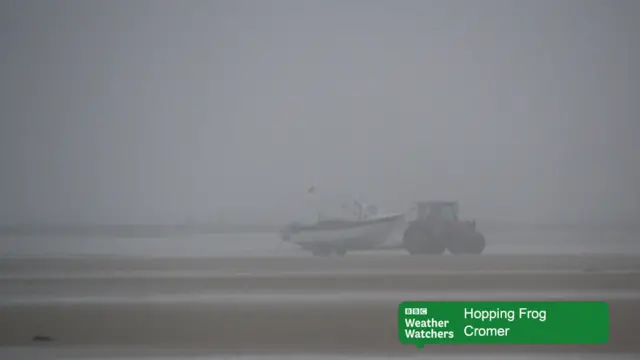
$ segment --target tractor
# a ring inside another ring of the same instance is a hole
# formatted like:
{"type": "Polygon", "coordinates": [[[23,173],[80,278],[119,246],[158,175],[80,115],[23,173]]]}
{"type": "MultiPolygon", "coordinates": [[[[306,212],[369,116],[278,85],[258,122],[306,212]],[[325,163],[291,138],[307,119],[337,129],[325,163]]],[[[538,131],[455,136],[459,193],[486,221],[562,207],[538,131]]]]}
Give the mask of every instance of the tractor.
{"type": "Polygon", "coordinates": [[[476,230],[475,220],[471,221],[462,221],[458,219],[458,203],[453,201],[428,201],[417,203],[417,219],[410,222],[403,236],[403,246],[412,255],[420,254],[441,255],[447,250],[453,254],[481,254],[484,250],[486,243],[484,236],[476,230]]]}

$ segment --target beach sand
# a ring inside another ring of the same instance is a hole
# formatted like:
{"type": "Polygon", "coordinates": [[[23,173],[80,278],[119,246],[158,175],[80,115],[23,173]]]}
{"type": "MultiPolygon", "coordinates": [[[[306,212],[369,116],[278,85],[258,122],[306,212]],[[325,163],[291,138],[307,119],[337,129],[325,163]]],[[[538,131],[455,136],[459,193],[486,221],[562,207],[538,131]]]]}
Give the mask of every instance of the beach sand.
{"type": "MultiPolygon", "coordinates": [[[[46,346],[104,346],[201,349],[205,348],[221,352],[235,353],[250,352],[291,352],[334,353],[355,352],[395,354],[404,353],[417,353],[421,351],[412,346],[400,344],[397,338],[397,304],[368,302],[363,304],[223,304],[129,304],[50,306],[29,306],[0,310],[0,344],[4,346],[33,346],[32,337],[37,334],[50,336],[55,340],[46,346]]],[[[493,346],[429,345],[427,351],[432,352],[517,352],[532,351],[565,352],[640,352],[637,335],[640,330],[640,306],[637,301],[618,301],[610,301],[611,315],[611,341],[604,345],[582,346],[513,346],[505,345],[493,346]]]]}
{"type": "Polygon", "coordinates": [[[640,274],[634,271],[640,262],[640,258],[607,256],[518,257],[498,256],[460,258],[395,256],[331,259],[297,258],[224,260],[216,263],[201,259],[107,260],[0,260],[0,300],[7,302],[0,306],[0,346],[85,347],[175,349],[203,350],[224,353],[352,353],[356,354],[497,353],[539,352],[562,353],[640,353],[637,335],[640,331],[640,274]],[[608,301],[611,313],[611,336],[608,345],[475,345],[431,345],[421,350],[399,343],[397,331],[397,310],[399,301],[432,298],[452,300],[448,295],[453,290],[471,300],[506,300],[504,294],[528,299],[531,293],[536,295],[535,301],[542,298],[571,300],[596,299],[608,301]],[[230,294],[237,294],[237,300],[193,301],[186,297],[181,300],[157,302],[152,300],[170,294],[230,294]],[[333,294],[335,301],[299,300],[293,295],[286,301],[288,294],[305,294],[313,300],[312,294],[333,294]],[[19,302],[20,297],[61,299],[72,294],[74,299],[61,301],[19,302]],[[54,341],[32,342],[34,335],[50,336],[54,341]],[[255,293],[280,295],[279,300],[268,300],[255,293]],[[95,300],[118,295],[119,300],[95,300]],[[396,293],[395,300],[379,294],[396,293]],[[180,271],[189,271],[181,276],[169,276],[180,271]],[[624,298],[613,295],[625,292],[624,298]],[[94,302],[82,301],[91,296],[94,302]],[[135,293],[137,301],[129,299],[135,293]]]}

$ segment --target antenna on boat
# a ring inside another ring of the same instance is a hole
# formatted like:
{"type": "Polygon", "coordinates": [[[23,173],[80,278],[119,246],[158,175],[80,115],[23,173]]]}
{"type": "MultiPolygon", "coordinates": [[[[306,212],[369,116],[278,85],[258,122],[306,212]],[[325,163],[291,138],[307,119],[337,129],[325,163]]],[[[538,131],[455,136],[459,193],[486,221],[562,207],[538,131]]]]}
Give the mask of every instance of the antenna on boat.
{"type": "Polygon", "coordinates": [[[354,203],[356,208],[357,213],[356,214],[358,220],[362,220],[363,218],[363,206],[359,201],[355,200],[354,199],[354,203]]]}
{"type": "MultiPolygon", "coordinates": [[[[307,190],[307,194],[311,194],[311,195],[315,194],[316,188],[315,184],[312,184],[307,190]]],[[[324,217],[319,209],[316,209],[317,222],[318,221],[322,221],[324,217]]]]}

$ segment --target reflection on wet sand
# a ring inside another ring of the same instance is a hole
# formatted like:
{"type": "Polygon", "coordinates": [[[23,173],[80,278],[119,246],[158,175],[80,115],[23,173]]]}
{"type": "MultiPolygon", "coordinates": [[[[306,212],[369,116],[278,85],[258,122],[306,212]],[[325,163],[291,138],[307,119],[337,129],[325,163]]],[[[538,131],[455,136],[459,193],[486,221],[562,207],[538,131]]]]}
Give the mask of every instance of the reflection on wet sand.
{"type": "MultiPolygon", "coordinates": [[[[611,341],[606,345],[528,346],[428,346],[429,354],[462,358],[479,355],[496,359],[496,355],[525,358],[531,353],[562,357],[588,353],[609,357],[615,354],[640,353],[640,345],[634,337],[640,330],[640,275],[635,272],[640,258],[608,256],[505,256],[456,259],[397,256],[318,259],[282,258],[276,260],[240,258],[213,263],[197,259],[111,260],[0,261],[0,345],[11,348],[31,347],[34,352],[42,347],[61,350],[80,346],[96,352],[91,356],[112,356],[101,351],[112,351],[113,357],[155,348],[155,356],[188,349],[193,355],[264,354],[306,354],[391,356],[424,355],[427,350],[399,344],[397,337],[397,304],[406,300],[607,300],[611,310],[611,341]],[[35,334],[50,336],[53,341],[36,345],[32,340],[35,334]]],[[[313,355],[310,359],[322,359],[324,355],[313,355]]]]}

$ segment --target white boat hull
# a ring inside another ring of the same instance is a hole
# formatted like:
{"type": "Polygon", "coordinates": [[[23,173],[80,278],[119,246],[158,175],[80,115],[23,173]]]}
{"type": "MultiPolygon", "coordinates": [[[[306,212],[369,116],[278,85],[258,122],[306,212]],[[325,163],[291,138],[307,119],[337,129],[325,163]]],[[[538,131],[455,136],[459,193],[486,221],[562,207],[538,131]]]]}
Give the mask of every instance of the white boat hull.
{"type": "Polygon", "coordinates": [[[348,221],[338,222],[333,226],[327,223],[308,226],[303,226],[297,229],[292,229],[288,235],[288,241],[307,249],[322,248],[329,248],[347,250],[361,250],[372,249],[385,243],[390,237],[404,222],[404,218],[402,214],[396,214],[363,221],[348,221]]]}

